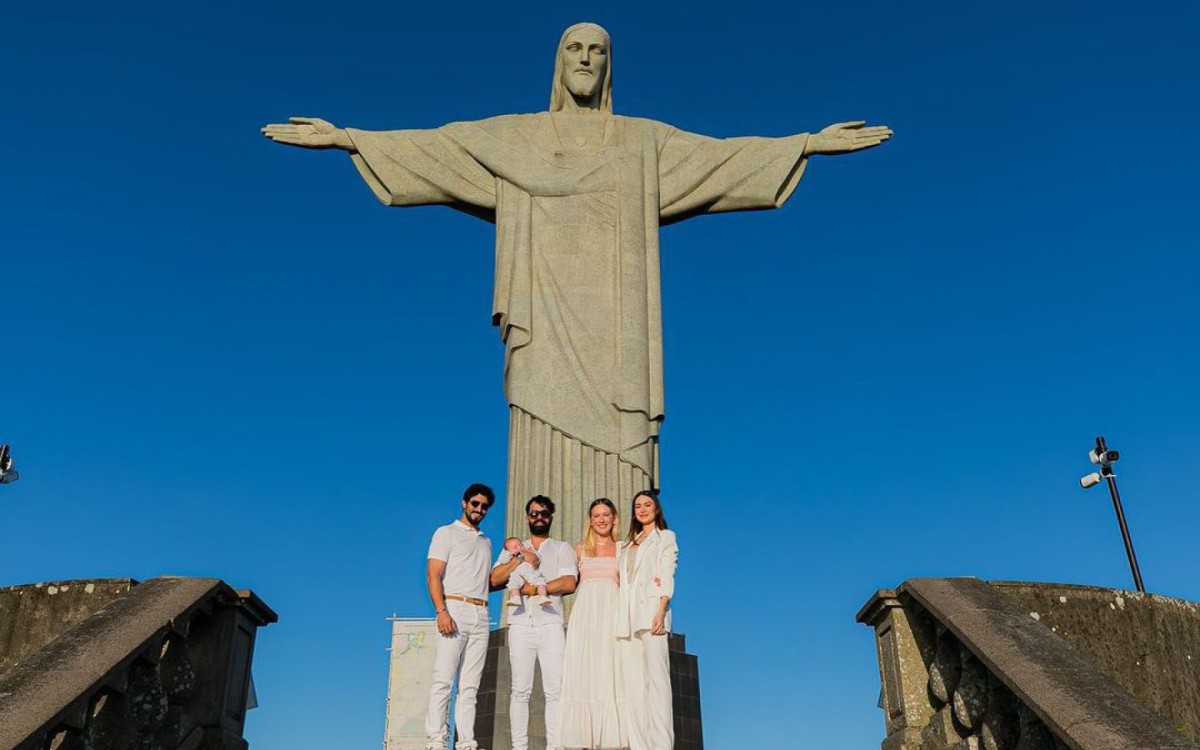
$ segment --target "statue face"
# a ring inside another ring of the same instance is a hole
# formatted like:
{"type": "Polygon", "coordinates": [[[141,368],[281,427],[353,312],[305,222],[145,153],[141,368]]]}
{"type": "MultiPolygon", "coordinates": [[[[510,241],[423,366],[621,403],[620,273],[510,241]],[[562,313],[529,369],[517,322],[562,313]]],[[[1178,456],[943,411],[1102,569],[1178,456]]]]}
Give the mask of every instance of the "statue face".
{"type": "Polygon", "coordinates": [[[568,35],[559,51],[563,79],[562,83],[577,100],[592,100],[598,93],[607,73],[608,61],[608,43],[604,34],[598,29],[587,27],[575,30],[568,35]]]}

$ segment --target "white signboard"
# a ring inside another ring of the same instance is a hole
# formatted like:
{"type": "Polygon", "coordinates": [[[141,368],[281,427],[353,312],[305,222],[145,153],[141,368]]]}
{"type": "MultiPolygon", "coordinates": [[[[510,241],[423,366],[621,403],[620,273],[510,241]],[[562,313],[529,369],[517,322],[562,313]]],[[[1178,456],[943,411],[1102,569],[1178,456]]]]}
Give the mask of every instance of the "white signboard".
{"type": "Polygon", "coordinates": [[[424,750],[426,745],[425,722],[437,636],[436,621],[431,618],[392,618],[392,632],[389,665],[389,675],[384,750],[424,750]]]}

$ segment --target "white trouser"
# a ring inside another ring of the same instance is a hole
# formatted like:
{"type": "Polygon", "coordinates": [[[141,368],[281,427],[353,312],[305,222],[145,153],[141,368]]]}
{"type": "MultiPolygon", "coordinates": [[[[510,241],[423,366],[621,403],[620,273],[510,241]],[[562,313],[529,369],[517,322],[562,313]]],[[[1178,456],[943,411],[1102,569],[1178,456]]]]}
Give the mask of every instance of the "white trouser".
{"type": "Polygon", "coordinates": [[[489,634],[488,608],[454,600],[446,600],[447,611],[457,624],[457,633],[452,636],[438,635],[426,723],[427,747],[431,750],[445,750],[448,736],[447,713],[452,685],[457,680],[458,689],[454,716],[457,739],[456,750],[475,750],[474,730],[477,694],[487,650],[489,634]]]}
{"type": "Polygon", "coordinates": [[[513,750],[528,750],[529,702],[535,677],[535,661],[540,664],[545,701],[545,721],[547,748],[551,750],[558,747],[559,710],[562,687],[563,658],[565,647],[565,632],[561,624],[549,623],[538,625],[518,624],[510,621],[508,629],[508,644],[512,677],[510,705],[511,745],[513,750]]]}
{"type": "Polygon", "coordinates": [[[654,636],[647,630],[641,630],[629,638],[617,638],[618,652],[631,720],[628,724],[628,738],[631,750],[672,750],[674,742],[673,704],[669,665],[668,635],[654,636]]]}

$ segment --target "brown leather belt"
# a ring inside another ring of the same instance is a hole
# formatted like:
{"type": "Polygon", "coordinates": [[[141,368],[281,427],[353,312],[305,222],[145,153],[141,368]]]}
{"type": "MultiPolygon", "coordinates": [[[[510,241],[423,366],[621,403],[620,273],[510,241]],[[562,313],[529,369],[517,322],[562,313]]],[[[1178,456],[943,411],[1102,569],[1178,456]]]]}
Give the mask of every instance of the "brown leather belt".
{"type": "Polygon", "coordinates": [[[478,606],[487,607],[487,602],[486,600],[469,597],[458,595],[445,595],[443,599],[461,601],[478,606]]]}

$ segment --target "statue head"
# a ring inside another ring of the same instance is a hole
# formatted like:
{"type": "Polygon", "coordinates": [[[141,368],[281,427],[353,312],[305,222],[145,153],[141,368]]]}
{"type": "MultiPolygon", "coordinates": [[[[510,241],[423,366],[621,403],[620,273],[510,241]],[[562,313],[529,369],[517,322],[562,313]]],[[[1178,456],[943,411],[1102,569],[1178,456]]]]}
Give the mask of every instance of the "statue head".
{"type": "Polygon", "coordinates": [[[608,32],[598,25],[591,23],[578,23],[566,29],[560,39],[557,50],[550,108],[551,112],[560,111],[566,108],[569,98],[581,107],[595,109],[608,113],[612,112],[611,90],[612,86],[611,43],[608,32]]]}

